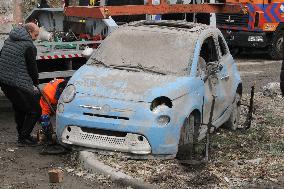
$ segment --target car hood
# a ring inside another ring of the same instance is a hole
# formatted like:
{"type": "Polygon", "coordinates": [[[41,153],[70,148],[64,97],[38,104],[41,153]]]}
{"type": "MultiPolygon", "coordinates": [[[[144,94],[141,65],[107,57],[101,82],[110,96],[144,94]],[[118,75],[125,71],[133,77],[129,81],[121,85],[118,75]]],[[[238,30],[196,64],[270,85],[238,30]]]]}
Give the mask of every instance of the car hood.
{"type": "Polygon", "coordinates": [[[151,102],[155,98],[161,96],[166,96],[173,100],[188,93],[190,85],[192,78],[186,77],[167,75],[152,74],[143,72],[135,72],[123,70],[104,68],[88,65],[84,65],[74,74],[69,83],[75,84],[77,94],[78,93],[101,97],[131,101],[142,102],[151,102]]]}

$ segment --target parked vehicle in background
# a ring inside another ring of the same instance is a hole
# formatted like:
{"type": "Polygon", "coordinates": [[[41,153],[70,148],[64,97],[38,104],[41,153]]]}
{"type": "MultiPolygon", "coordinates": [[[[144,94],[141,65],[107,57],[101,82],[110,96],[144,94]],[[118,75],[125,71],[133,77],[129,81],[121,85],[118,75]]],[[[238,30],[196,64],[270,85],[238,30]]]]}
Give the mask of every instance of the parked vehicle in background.
{"type": "Polygon", "coordinates": [[[218,127],[224,124],[232,129],[236,129],[238,124],[240,108],[240,98],[242,94],[242,85],[239,73],[221,32],[217,29],[206,25],[180,21],[141,21],[122,26],[107,37],[86,64],[79,69],[71,78],[59,101],[57,110],[56,129],[58,139],[62,144],[84,146],[98,149],[119,151],[139,155],[160,155],[174,157],[183,146],[204,138],[208,127],[200,123],[208,124],[209,120],[210,110],[215,95],[215,107],[213,115],[213,126],[218,127]]]}
{"type": "Polygon", "coordinates": [[[42,28],[40,36],[43,32],[47,35],[51,36],[45,36],[46,40],[38,40],[35,44],[37,48],[37,59],[40,75],[40,79],[45,79],[49,80],[56,77],[69,77],[81,66],[86,63],[86,59],[82,54],[85,48],[89,47],[95,49],[107,35],[117,28],[116,23],[111,18],[98,20],[92,19],[83,19],[68,17],[65,16],[62,8],[37,8],[32,10],[25,20],[27,22],[35,22],[42,28]]]}
{"type": "Polygon", "coordinates": [[[232,14],[216,13],[216,22],[217,27],[221,30],[229,46],[234,52],[247,48],[252,48],[256,49],[258,48],[265,49],[268,53],[272,59],[280,60],[283,56],[282,49],[283,38],[284,32],[284,1],[258,0],[252,0],[248,1],[239,1],[239,4],[247,8],[247,14],[232,14]]]}

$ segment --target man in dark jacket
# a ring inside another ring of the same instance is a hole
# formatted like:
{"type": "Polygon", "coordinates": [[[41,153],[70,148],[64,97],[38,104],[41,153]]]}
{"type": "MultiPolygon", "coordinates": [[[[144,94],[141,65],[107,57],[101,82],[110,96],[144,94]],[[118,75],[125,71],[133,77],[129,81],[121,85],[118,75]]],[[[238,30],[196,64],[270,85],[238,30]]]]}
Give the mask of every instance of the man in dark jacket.
{"type": "Polygon", "coordinates": [[[36,144],[36,140],[30,135],[34,127],[34,126],[41,114],[41,110],[39,102],[35,96],[34,89],[34,85],[38,85],[38,73],[36,61],[37,50],[33,43],[36,39],[39,33],[39,29],[38,26],[32,23],[28,23],[23,26],[17,27],[12,30],[4,43],[0,56],[0,86],[6,97],[11,101],[15,114],[15,121],[17,125],[18,137],[18,143],[25,145],[32,145],[36,144]]]}

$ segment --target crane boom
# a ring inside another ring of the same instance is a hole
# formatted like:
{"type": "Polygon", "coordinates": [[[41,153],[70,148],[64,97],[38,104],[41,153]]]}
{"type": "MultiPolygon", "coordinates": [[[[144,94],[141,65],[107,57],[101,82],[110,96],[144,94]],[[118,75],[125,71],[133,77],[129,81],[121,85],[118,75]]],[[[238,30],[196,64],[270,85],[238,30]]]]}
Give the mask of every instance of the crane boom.
{"type": "Polygon", "coordinates": [[[244,7],[242,7],[242,4],[238,3],[228,2],[230,3],[217,3],[211,4],[213,3],[197,4],[168,4],[166,0],[161,0],[159,5],[153,5],[151,0],[147,0],[147,3],[144,5],[134,5],[112,6],[71,6],[65,7],[65,15],[68,16],[102,19],[107,18],[110,16],[133,15],[149,14],[152,15],[160,14],[183,13],[240,13],[244,12],[244,7]]]}

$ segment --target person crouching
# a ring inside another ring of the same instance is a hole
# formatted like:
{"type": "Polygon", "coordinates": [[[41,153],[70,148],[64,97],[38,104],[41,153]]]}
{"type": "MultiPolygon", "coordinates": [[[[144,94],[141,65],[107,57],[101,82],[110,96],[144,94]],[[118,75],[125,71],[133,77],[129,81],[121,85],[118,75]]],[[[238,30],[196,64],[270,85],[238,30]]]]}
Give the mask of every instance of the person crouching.
{"type": "Polygon", "coordinates": [[[49,144],[52,140],[53,127],[50,120],[50,117],[55,114],[54,109],[55,111],[60,96],[62,93],[65,87],[66,87],[67,81],[63,79],[54,79],[45,85],[43,89],[42,94],[43,95],[40,100],[40,105],[42,110],[42,114],[40,118],[40,122],[42,129],[43,132],[49,144]]]}

